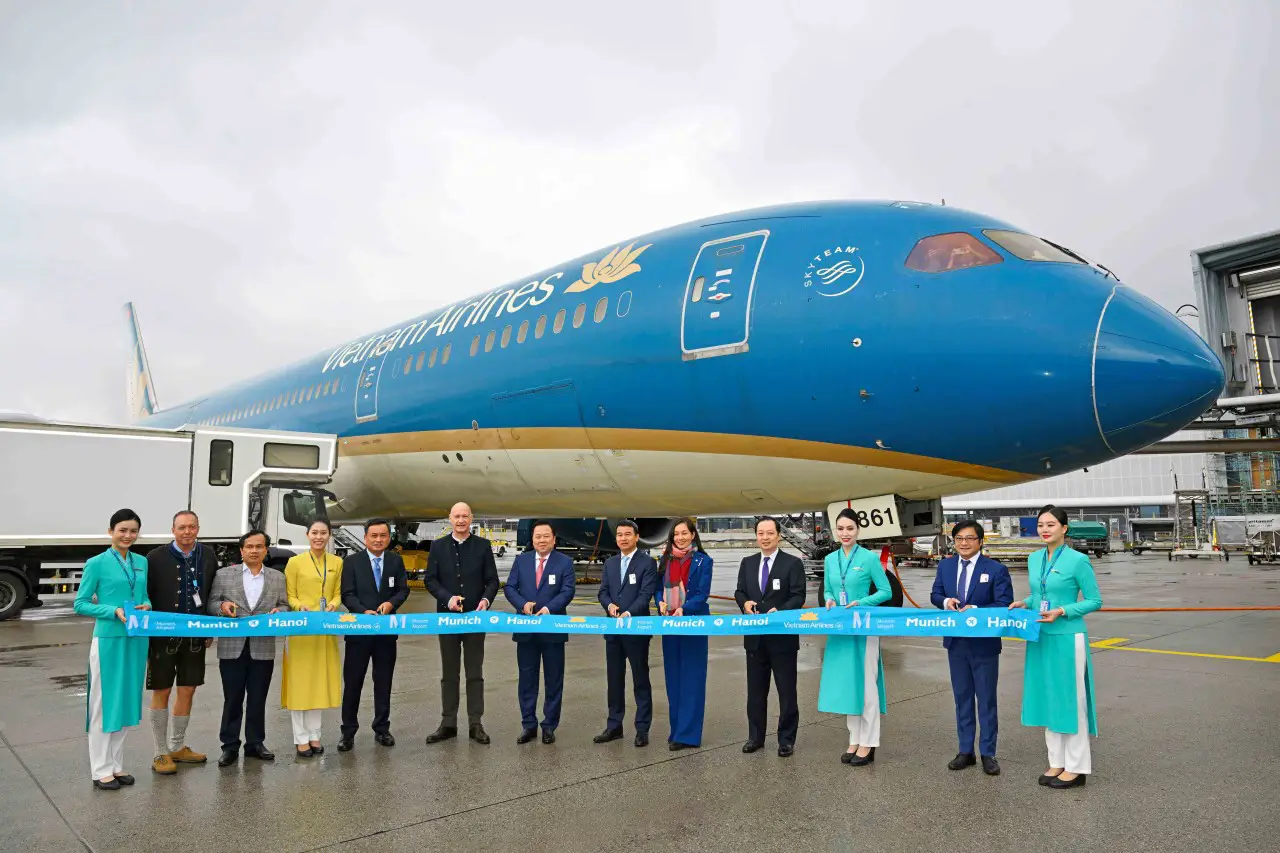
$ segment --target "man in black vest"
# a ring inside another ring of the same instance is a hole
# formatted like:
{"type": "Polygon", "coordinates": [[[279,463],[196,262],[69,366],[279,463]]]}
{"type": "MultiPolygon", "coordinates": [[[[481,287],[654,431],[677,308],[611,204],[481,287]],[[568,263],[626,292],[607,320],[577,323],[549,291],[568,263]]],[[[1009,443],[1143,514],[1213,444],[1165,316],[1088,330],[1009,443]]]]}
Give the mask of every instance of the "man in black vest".
{"type": "MultiPolygon", "coordinates": [[[[398,553],[389,549],[391,534],[389,521],[379,518],[368,521],[365,526],[365,550],[350,555],[344,560],[341,584],[342,603],[350,613],[388,616],[397,612],[410,595],[403,561],[398,553]]],[[[392,683],[397,656],[398,634],[371,636],[347,636],[343,672],[343,691],[341,737],[337,746],[340,753],[353,749],[353,738],[359,727],[358,711],[362,689],[369,667],[372,662],[374,693],[374,715],[372,723],[376,744],[392,748],[396,742],[390,731],[390,704],[392,683]]]]}
{"type": "MultiPolygon", "coordinates": [[[[451,532],[432,543],[425,580],[426,589],[436,598],[438,613],[458,613],[489,610],[498,591],[498,575],[491,545],[488,540],[471,534],[472,511],[468,504],[459,501],[450,511],[451,532]]],[[[439,634],[442,665],[442,718],[438,729],[426,737],[427,745],[457,737],[457,715],[460,702],[459,677],[465,652],[467,707],[470,738],[480,744],[491,743],[483,727],[484,695],[483,669],[485,632],[460,634],[439,634]]]]}
{"type": "MultiPolygon", "coordinates": [[[[766,727],[768,694],[771,675],[777,686],[780,706],[778,737],[778,756],[788,757],[793,754],[799,721],[797,694],[797,664],[799,637],[794,634],[744,636],[747,661],[747,712],[749,724],[749,738],[742,748],[744,753],[753,753],[763,747],[766,727]]],[[[760,552],[741,560],[735,599],[744,614],[764,614],[776,611],[803,608],[806,596],[806,578],[802,559],[779,550],[780,530],[776,519],[767,517],[757,520],[756,532],[760,552]]]]}
{"type": "MultiPolygon", "coordinates": [[[[150,715],[155,745],[152,771],[163,776],[177,773],[177,763],[202,764],[208,760],[205,754],[195,752],[184,744],[196,688],[204,683],[206,651],[213,643],[213,638],[155,638],[149,641],[146,687],[152,691],[150,715]],[[177,696],[170,714],[170,694],[176,681],[177,696]]],[[[147,593],[155,610],[202,616],[218,566],[215,551],[198,543],[199,521],[194,511],[182,510],[175,514],[172,524],[173,542],[156,548],[148,553],[147,593]]]]}

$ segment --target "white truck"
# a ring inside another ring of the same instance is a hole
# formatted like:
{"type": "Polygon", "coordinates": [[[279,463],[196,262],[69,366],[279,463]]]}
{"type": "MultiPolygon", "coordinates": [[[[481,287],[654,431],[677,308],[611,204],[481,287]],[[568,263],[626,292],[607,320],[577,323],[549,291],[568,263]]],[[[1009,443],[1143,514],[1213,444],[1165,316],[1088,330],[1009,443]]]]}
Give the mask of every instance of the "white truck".
{"type": "Polygon", "coordinates": [[[273,564],[306,547],[305,530],[313,519],[326,516],[324,486],[332,480],[337,464],[337,436],[331,435],[220,427],[190,427],[175,429],[99,426],[31,420],[0,419],[0,621],[15,616],[26,606],[39,606],[42,584],[70,591],[75,585],[74,568],[109,545],[108,525],[111,514],[125,506],[137,512],[144,522],[136,548],[140,554],[171,540],[171,519],[178,510],[192,509],[200,518],[200,541],[217,548],[220,566],[238,558],[234,542],[249,529],[264,529],[274,540],[273,564]]]}

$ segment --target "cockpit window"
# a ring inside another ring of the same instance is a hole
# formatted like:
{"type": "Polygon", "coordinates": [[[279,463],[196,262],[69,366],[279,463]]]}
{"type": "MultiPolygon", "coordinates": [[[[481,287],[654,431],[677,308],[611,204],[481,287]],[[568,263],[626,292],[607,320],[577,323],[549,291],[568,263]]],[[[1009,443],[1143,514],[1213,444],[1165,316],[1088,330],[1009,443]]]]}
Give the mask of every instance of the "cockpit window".
{"type": "Polygon", "coordinates": [[[1088,263],[1081,258],[1043,239],[1024,233],[1002,230],[983,230],[984,235],[1015,256],[1025,261],[1081,264],[1088,263]]]}
{"type": "Polygon", "coordinates": [[[914,246],[905,263],[908,268],[924,272],[935,273],[973,267],[997,264],[1003,261],[1000,255],[973,235],[965,232],[955,232],[936,235],[922,239],[914,246]]]}

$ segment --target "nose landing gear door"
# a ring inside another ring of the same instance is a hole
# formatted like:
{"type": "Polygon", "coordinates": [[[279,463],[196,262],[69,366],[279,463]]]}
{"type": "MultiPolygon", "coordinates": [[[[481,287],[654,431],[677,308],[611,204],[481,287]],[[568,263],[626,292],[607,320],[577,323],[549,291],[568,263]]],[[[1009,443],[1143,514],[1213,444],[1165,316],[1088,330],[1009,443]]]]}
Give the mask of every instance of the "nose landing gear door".
{"type": "Polygon", "coordinates": [[[758,268],[769,232],[761,230],[707,242],[702,245],[692,267],[684,297],[681,325],[682,359],[689,360],[747,352],[754,285],[758,268]]]}

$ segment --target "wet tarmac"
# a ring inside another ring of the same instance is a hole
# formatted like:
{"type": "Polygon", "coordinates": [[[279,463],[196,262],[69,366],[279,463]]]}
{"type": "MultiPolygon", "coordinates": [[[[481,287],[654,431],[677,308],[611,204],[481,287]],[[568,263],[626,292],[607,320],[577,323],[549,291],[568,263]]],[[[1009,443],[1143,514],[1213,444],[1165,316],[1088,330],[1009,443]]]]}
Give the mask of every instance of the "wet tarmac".
{"type": "MultiPolygon", "coordinates": [[[[338,711],[324,712],[326,755],[305,761],[293,758],[288,713],[278,708],[279,665],[268,705],[268,742],[278,760],[216,767],[221,693],[213,651],[206,684],[197,694],[187,743],[211,757],[206,766],[183,766],[173,778],[152,775],[150,728],[133,729],[126,746],[126,769],[138,778],[135,787],[103,793],[90,785],[85,736],[85,669],[92,624],[73,615],[65,597],[0,625],[0,851],[345,851],[744,851],[1025,851],[1030,849],[1263,851],[1277,848],[1280,833],[1276,773],[1280,766],[1280,612],[1113,613],[1090,616],[1101,734],[1093,743],[1094,772],[1084,788],[1054,792],[1033,781],[1046,765],[1043,732],[1019,725],[1023,647],[1007,642],[1001,670],[1000,777],[945,768],[956,751],[953,705],[945,654],[937,640],[889,637],[883,644],[889,707],[874,765],[852,769],[837,760],[848,742],[843,718],[815,711],[823,640],[805,640],[800,659],[801,730],[794,757],[779,759],[773,747],[745,756],[745,661],[739,638],[712,638],[704,744],[700,749],[669,753],[660,643],[651,652],[655,715],[651,746],[635,749],[629,716],[626,739],[596,746],[590,739],[604,728],[606,682],[602,641],[588,637],[569,642],[563,717],[555,745],[514,743],[520,731],[514,645],[506,635],[489,635],[486,653],[486,727],[494,742],[486,747],[461,739],[428,747],[423,739],[439,722],[439,654],[432,636],[401,639],[392,708],[395,748],[378,747],[365,727],[351,753],[336,753],[338,711]]],[[[1094,561],[1108,607],[1280,605],[1280,568],[1116,555],[1094,561]]],[[[716,552],[716,594],[731,595],[741,552],[716,552]]],[[[926,607],[933,570],[903,569],[907,592],[926,607]]],[[[576,611],[593,614],[595,587],[582,585],[576,611]]],[[[409,609],[429,609],[428,595],[415,590],[409,609]]],[[[1015,590],[1026,595],[1026,573],[1014,572],[1015,590]]],[[[371,719],[371,690],[366,687],[362,721],[371,719]]]]}

